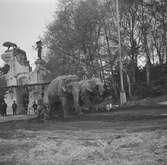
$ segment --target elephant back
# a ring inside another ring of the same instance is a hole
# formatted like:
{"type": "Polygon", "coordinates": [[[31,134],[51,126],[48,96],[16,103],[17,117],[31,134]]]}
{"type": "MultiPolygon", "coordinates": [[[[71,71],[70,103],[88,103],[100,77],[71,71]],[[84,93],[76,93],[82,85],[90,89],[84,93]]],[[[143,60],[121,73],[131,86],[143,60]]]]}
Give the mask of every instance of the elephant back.
{"type": "Polygon", "coordinates": [[[99,78],[91,78],[93,79],[83,80],[79,82],[81,90],[81,94],[84,94],[86,91],[93,92],[96,87],[98,87],[98,91],[101,95],[104,91],[104,83],[102,82],[101,81],[99,78]]]}
{"type": "Polygon", "coordinates": [[[58,97],[64,96],[65,93],[69,91],[68,90],[67,88],[69,87],[69,83],[70,84],[73,82],[79,81],[79,80],[78,76],[74,75],[64,75],[62,76],[58,76],[56,79],[52,80],[53,81],[49,84],[47,92],[48,93],[48,97],[60,96],[58,97]]]}

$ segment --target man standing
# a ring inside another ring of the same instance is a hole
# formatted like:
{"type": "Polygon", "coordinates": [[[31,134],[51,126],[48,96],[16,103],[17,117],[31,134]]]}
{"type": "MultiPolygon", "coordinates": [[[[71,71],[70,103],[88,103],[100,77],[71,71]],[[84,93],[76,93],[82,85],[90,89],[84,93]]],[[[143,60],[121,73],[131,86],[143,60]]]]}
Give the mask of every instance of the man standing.
{"type": "Polygon", "coordinates": [[[41,99],[38,100],[37,112],[38,114],[37,115],[37,119],[44,119],[45,118],[45,114],[47,110],[47,108],[43,102],[43,100],[41,99]]]}
{"type": "Polygon", "coordinates": [[[1,107],[2,109],[2,114],[3,116],[7,116],[7,105],[3,99],[1,107]]]}
{"type": "Polygon", "coordinates": [[[35,101],[34,102],[32,106],[34,110],[35,115],[37,112],[37,105],[35,101]]]}
{"type": "Polygon", "coordinates": [[[17,105],[15,101],[13,101],[12,107],[13,111],[13,115],[16,115],[17,107],[17,105]]]}

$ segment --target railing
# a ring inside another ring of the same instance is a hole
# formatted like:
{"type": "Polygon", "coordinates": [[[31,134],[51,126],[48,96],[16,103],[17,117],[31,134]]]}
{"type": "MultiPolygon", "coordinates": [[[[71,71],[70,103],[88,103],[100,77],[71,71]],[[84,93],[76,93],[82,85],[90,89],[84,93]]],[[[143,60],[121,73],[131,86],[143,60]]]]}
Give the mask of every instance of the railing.
{"type": "Polygon", "coordinates": [[[28,84],[18,85],[4,86],[0,86],[0,88],[16,88],[25,87],[38,86],[43,86],[51,84],[49,83],[51,82],[47,82],[43,83],[36,83],[28,84]]]}

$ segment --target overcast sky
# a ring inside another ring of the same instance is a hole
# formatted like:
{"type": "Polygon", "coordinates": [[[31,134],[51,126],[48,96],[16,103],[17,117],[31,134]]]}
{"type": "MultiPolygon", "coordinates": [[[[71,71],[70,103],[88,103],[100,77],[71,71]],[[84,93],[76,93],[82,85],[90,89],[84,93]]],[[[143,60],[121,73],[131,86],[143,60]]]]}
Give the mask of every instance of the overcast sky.
{"type": "MultiPolygon", "coordinates": [[[[0,54],[2,54],[6,48],[2,47],[3,42],[10,41],[15,43],[21,48],[26,51],[27,55],[27,57],[30,61],[30,65],[34,63],[34,61],[37,57],[36,53],[32,46],[36,44],[35,43],[43,34],[46,29],[46,25],[53,19],[53,15],[57,5],[56,0],[0,0],[0,54]]],[[[0,58],[0,65],[2,65],[2,61],[0,58]]]]}

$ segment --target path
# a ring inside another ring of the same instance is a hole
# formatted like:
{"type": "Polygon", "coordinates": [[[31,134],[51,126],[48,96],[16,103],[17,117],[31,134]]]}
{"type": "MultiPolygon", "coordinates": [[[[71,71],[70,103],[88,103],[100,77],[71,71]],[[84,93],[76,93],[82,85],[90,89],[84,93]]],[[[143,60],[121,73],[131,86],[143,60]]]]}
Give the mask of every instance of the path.
{"type": "Polygon", "coordinates": [[[11,120],[19,119],[22,121],[13,121],[0,123],[0,164],[11,165],[17,165],[21,164],[32,165],[107,165],[115,164],[120,165],[167,165],[167,115],[167,108],[159,108],[155,107],[150,109],[144,108],[134,108],[123,110],[117,110],[110,113],[87,114],[82,119],[73,118],[62,121],[48,121],[26,120],[21,120],[25,117],[27,119],[32,116],[14,116],[16,117],[8,116],[13,118],[11,120]]]}
{"type": "Polygon", "coordinates": [[[16,116],[10,115],[8,115],[4,117],[2,116],[0,116],[0,123],[11,121],[25,120],[29,120],[30,119],[35,118],[35,115],[14,115],[16,116]]]}

